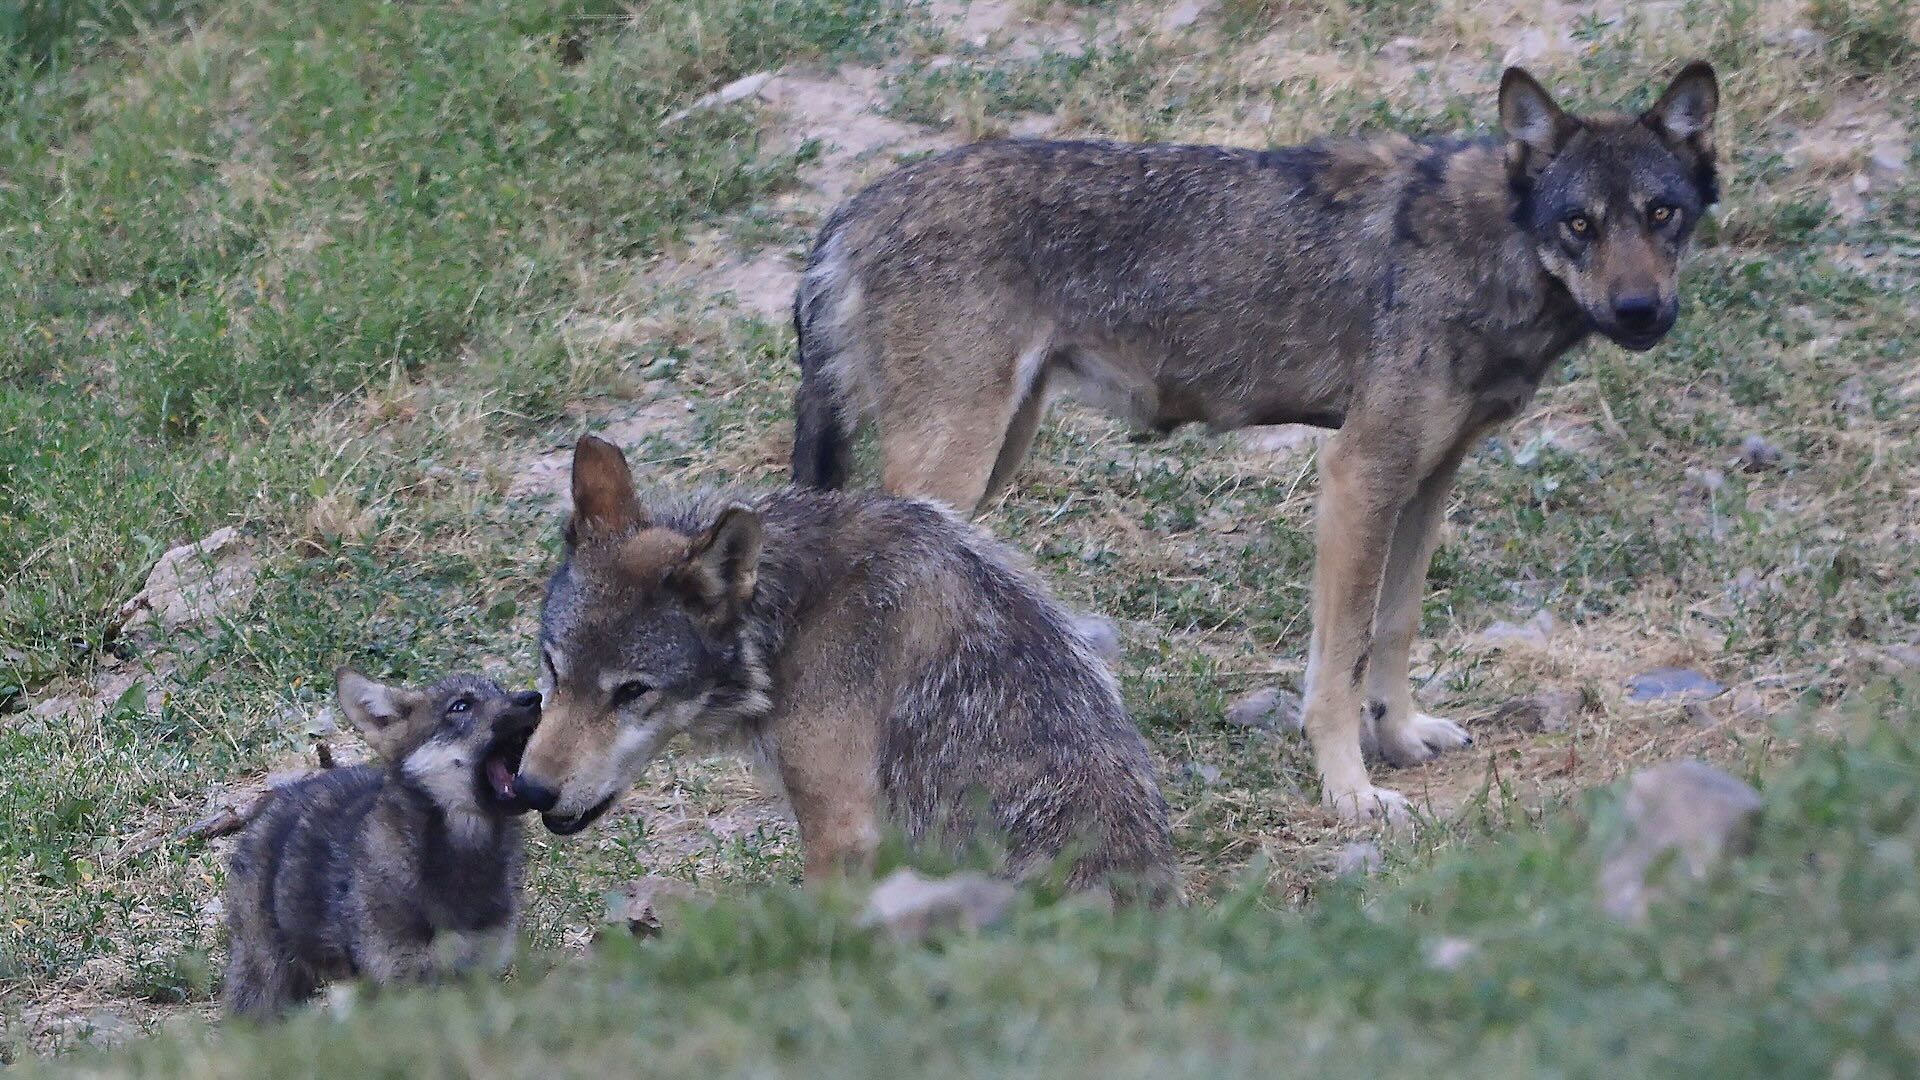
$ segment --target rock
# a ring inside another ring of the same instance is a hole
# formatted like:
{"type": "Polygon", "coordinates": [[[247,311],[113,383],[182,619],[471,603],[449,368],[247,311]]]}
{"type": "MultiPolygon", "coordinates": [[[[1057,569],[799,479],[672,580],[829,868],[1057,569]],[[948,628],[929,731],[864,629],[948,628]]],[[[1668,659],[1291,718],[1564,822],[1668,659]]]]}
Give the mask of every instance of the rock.
{"type": "Polygon", "coordinates": [[[1013,884],[976,873],[962,873],[939,879],[928,879],[909,869],[900,869],[875,887],[858,921],[864,928],[882,928],[903,943],[918,942],[937,930],[957,928],[972,932],[999,921],[1009,910],[1018,892],[1013,884]]]}
{"type": "Polygon", "coordinates": [[[1477,952],[1477,946],[1467,939],[1443,935],[1428,942],[1425,949],[1425,959],[1428,966],[1437,970],[1450,971],[1457,969],[1477,952]]]}
{"type": "Polygon", "coordinates": [[[1725,692],[1726,686],[1694,670],[1682,668],[1666,667],[1651,670],[1632,677],[1627,682],[1628,700],[1643,703],[1652,702],[1677,703],[1709,700],[1725,692]]]}
{"type": "Polygon", "coordinates": [[[207,625],[242,610],[257,591],[257,565],[247,541],[232,527],[223,528],[194,543],[173,548],[160,557],[139,593],[124,603],[109,624],[116,633],[157,621],[163,630],[171,631],[190,625],[207,625]]]}
{"type": "Polygon", "coordinates": [[[1869,173],[1884,184],[1893,184],[1903,179],[1909,170],[1909,160],[1912,152],[1910,147],[1899,142],[1886,141],[1875,143],[1871,149],[1868,164],[1869,173]]]}
{"type": "Polygon", "coordinates": [[[1518,645],[1541,648],[1546,646],[1555,628],[1555,621],[1551,613],[1543,609],[1536,612],[1524,622],[1518,624],[1504,621],[1495,622],[1480,633],[1479,640],[1484,644],[1496,647],[1518,645]]]}
{"type": "Polygon", "coordinates": [[[1271,732],[1300,730],[1302,726],[1302,699],[1299,694],[1276,687],[1265,687],[1243,696],[1228,706],[1225,717],[1228,723],[1240,727],[1271,732]]]}
{"type": "Polygon", "coordinates": [[[1780,451],[1759,435],[1753,434],[1744,439],[1739,453],[1734,462],[1739,467],[1749,472],[1756,472],[1779,466],[1782,456],[1780,451]]]}
{"type": "Polygon", "coordinates": [[[632,881],[607,893],[605,921],[608,929],[625,931],[636,937],[653,937],[661,933],[686,905],[699,899],[701,895],[691,884],[678,879],[656,876],[649,876],[632,881]]]}
{"type": "Polygon", "coordinates": [[[1160,15],[1157,21],[1161,30],[1168,31],[1183,29],[1192,25],[1213,5],[1207,0],[1183,0],[1160,15]]]}
{"type": "Polygon", "coordinates": [[[1879,651],[1882,661],[1890,670],[1902,672],[1920,670],[1920,644],[1908,643],[1900,643],[1881,647],[1879,651]]]}
{"type": "Polygon", "coordinates": [[[1785,44],[1796,55],[1804,57],[1814,56],[1823,51],[1827,43],[1826,36],[1817,31],[1807,27],[1795,27],[1785,34],[1785,44]]]}
{"type": "Polygon", "coordinates": [[[1557,733],[1569,730],[1584,704],[1583,695],[1576,691],[1547,691],[1525,697],[1509,700],[1496,709],[1490,718],[1494,723],[1503,724],[1524,732],[1543,733],[1557,733]]]}
{"type": "Polygon", "coordinates": [[[1335,877],[1345,877],[1357,875],[1369,875],[1379,871],[1384,865],[1383,855],[1377,845],[1369,841],[1346,843],[1334,853],[1330,863],[1330,870],[1335,877]]]}
{"type": "Polygon", "coordinates": [[[1662,882],[1649,880],[1649,872],[1666,864],[1668,852],[1675,853],[1671,863],[1694,881],[1702,880],[1725,855],[1749,852],[1763,801],[1756,790],[1734,777],[1703,762],[1690,760],[1664,764],[1641,770],[1630,777],[1621,806],[1624,827],[1621,836],[1603,859],[1597,882],[1603,911],[1628,922],[1643,922],[1650,907],[1663,894],[1662,882]]]}
{"type": "Polygon", "coordinates": [[[674,125],[699,112],[725,106],[756,95],[774,78],[775,72],[763,71],[739,78],[698,99],[690,106],[670,116],[663,122],[662,127],[674,125]]]}
{"type": "Polygon", "coordinates": [[[1184,768],[1186,774],[1206,786],[1212,786],[1218,784],[1222,775],[1221,771],[1217,766],[1197,761],[1188,761],[1184,768]]]}
{"type": "Polygon", "coordinates": [[[1710,497],[1721,490],[1725,483],[1725,476],[1720,470],[1709,468],[1689,467],[1684,470],[1689,489],[1696,493],[1710,497]]]}
{"type": "Polygon", "coordinates": [[[1073,619],[1074,628],[1099,657],[1110,664],[1122,659],[1123,645],[1117,626],[1113,621],[1097,615],[1083,615],[1073,619]]]}

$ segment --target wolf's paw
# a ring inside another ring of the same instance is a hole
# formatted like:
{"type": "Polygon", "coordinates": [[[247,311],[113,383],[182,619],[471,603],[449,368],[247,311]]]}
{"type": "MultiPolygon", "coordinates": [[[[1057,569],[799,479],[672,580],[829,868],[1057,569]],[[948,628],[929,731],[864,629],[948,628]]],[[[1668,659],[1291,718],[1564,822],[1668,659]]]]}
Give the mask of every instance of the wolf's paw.
{"type": "Polygon", "coordinates": [[[1468,745],[1472,742],[1470,734],[1456,722],[1439,717],[1416,713],[1397,729],[1389,730],[1382,724],[1376,734],[1382,758],[1391,765],[1404,767],[1428,761],[1442,752],[1468,745]]]}
{"type": "Polygon", "coordinates": [[[1407,826],[1411,819],[1409,801],[1398,792],[1368,784],[1352,791],[1325,790],[1322,801],[1342,820],[1352,823],[1382,821],[1393,827],[1407,826]]]}

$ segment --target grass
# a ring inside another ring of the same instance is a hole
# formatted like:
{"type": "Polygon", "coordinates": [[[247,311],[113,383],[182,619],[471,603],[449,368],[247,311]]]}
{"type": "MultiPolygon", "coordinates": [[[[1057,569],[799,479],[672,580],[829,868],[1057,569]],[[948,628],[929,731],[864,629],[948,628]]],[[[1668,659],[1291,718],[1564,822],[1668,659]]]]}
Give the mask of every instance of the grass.
{"type": "Polygon", "coordinates": [[[1862,701],[1920,630],[1911,292],[1920,284],[1920,186],[1874,161],[1876,140],[1906,148],[1920,127],[1913,27],[1882,1],[1696,3],[1559,22],[1546,5],[1231,2],[1172,32],[1141,4],[1022,4],[979,46],[943,6],[774,0],[676,0],[633,8],[561,0],[420,5],[223,2],[0,9],[0,245],[0,511],[0,1054],[68,1049],[96,1022],[147,1031],[216,1006],[222,845],[172,835],[226,790],[304,761],[337,662],[408,680],[462,666],[528,682],[533,618],[558,535],[547,507],[521,494],[532,464],[583,429],[611,423],[647,474],[675,482],[777,483],[790,439],[791,336],[713,297],[732,263],[799,249],[827,209],[819,186],[888,167],[893,150],[834,151],[837,129],[746,104],[666,121],[705,92],[760,69],[872,66],[878,97],[831,102],[937,143],[1039,123],[1060,134],[1277,144],[1354,128],[1486,130],[1501,60],[1526,29],[1565,30],[1566,49],[1527,63],[1581,107],[1647,100],[1656,75],[1697,54],[1721,65],[1727,198],[1688,272],[1680,329],[1646,355],[1594,344],[1574,354],[1523,421],[1468,459],[1435,572],[1418,672],[1428,708],[1477,720],[1475,752],[1389,778],[1434,817],[1387,882],[1331,884],[1324,860],[1353,836],[1321,813],[1302,745],[1221,721],[1227,702],[1263,684],[1298,685],[1311,550],[1312,456],[1189,432],[1146,445],[1084,410],[1059,408],[989,528],[1031,553],[1064,597],[1122,622],[1124,693],[1158,755],[1196,910],[1149,924],[1036,907],[1006,931],[923,953],[870,943],[846,928],[846,899],[793,897],[798,845],[768,796],[737,764],[669,758],[610,822],[570,845],[535,840],[530,942],[545,955],[585,944],[609,888],[645,872],[695,879],[730,898],[681,939],[587,966],[578,983],[405,998],[335,1029],[316,1017],[280,1034],[154,1044],[145,1063],[232,1071],[293,1051],[337,1065],[426,1020],[442,1035],[418,1053],[500,1066],[564,1045],[581,1071],[647,1047],[664,1071],[749,1061],[872,1071],[905,1061],[1004,1075],[1058,1061],[1194,1071],[1298,1060],[1301,1068],[1525,1072],[1554,1046],[1665,1072],[1753,1042],[1750,1073],[1912,1042],[1894,1012],[1913,984],[1895,940],[1913,896],[1868,871],[1913,841],[1897,797],[1911,706],[1862,701]],[[1554,807],[1643,763],[1704,754],[1764,780],[1773,806],[1762,858],[1647,933],[1605,926],[1584,907],[1585,846],[1554,807]],[[175,635],[117,635],[114,614],[164,550],[234,524],[262,561],[252,603],[175,635]],[[1668,663],[1698,667],[1734,690],[1694,709],[1627,702],[1626,677],[1668,663]],[[1584,704],[1566,732],[1524,732],[1484,718],[1517,695],[1571,690],[1584,704]],[[1557,627],[1545,647],[1490,647],[1478,633],[1546,609],[1557,627]],[[1460,973],[1412,966],[1435,933],[1481,945],[1460,973]],[[1849,878],[1800,871],[1796,855],[1826,843],[1861,860],[1849,878]],[[1737,463],[1750,435],[1780,452],[1752,472],[1737,463]]]}
{"type": "Polygon", "coordinates": [[[1769,781],[1756,852],[1697,889],[1677,883],[1644,929],[1620,924],[1598,912],[1589,880],[1616,827],[1612,796],[1588,799],[1581,812],[1365,889],[1335,883],[1305,913],[1275,914],[1264,905],[1256,878],[1205,909],[1112,915],[1031,899],[1003,926],[918,947],[859,930],[851,897],[772,888],[691,911],[664,939],[635,945],[616,939],[589,961],[528,959],[513,983],[381,998],[337,1016],[314,1012],[270,1031],[190,1031],[77,1064],[85,1075],[232,1077],[353,1073],[442,1076],[601,1075],[644,1067],[650,1075],[1286,1076],[1469,1075],[1907,1075],[1920,1063],[1920,970],[1914,947],[1920,916],[1912,883],[1920,840],[1920,719],[1909,687],[1769,781]]]}

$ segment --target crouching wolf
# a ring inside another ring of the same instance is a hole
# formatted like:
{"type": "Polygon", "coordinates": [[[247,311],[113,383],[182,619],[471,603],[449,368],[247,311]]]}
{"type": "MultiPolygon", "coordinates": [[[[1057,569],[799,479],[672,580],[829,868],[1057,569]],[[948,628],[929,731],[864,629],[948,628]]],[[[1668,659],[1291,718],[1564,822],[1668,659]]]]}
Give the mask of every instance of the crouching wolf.
{"type": "Polygon", "coordinates": [[[870,420],[878,430],[885,488],[975,511],[1000,490],[1028,449],[1050,394],[1066,390],[1162,433],[1189,421],[1221,429],[1300,422],[1339,429],[1324,447],[1305,714],[1326,801],[1348,817],[1404,813],[1404,799],[1368,783],[1361,733],[1389,763],[1414,763],[1469,740],[1460,726],[1416,712],[1407,674],[1427,570],[1456,467],[1481,435],[1525,407],[1555,359],[1595,331],[1631,350],[1650,349],[1676,322],[1678,263],[1698,220],[1717,197],[1711,131],[1719,91],[1711,67],[1693,63],[1640,115],[1569,116],[1524,70],[1508,69],[1499,90],[1502,137],[1473,141],[1385,136],[1261,151],[1199,146],[1011,141],[981,143],[901,168],[855,196],[829,216],[813,249],[794,305],[801,369],[792,472],[797,483],[834,488],[845,482],[855,424],[870,420]]]}
{"type": "Polygon", "coordinates": [[[512,792],[512,779],[540,715],[538,692],[509,693],[484,678],[455,675],[419,692],[383,685],[343,667],[335,677],[340,710],[386,762],[384,767],[363,766],[329,771],[275,792],[238,843],[228,869],[230,956],[224,995],[230,1015],[269,1018],[334,979],[359,975],[378,983],[411,982],[470,969],[505,966],[514,944],[523,858],[522,804],[512,792]]]}
{"type": "Polygon", "coordinates": [[[549,583],[540,635],[546,713],[525,754],[515,789],[557,835],[579,832],[603,814],[669,740],[685,732],[699,742],[744,745],[779,779],[797,820],[808,879],[864,861],[891,823],[913,842],[960,847],[983,838],[1004,845],[1010,874],[1044,873],[1057,855],[1066,884],[1163,898],[1175,885],[1168,816],[1145,742],[1124,710],[1113,678],[1041,583],[984,534],[932,502],[799,489],[642,500],[620,450],[590,435],[576,445],[564,560],[549,583]]]}

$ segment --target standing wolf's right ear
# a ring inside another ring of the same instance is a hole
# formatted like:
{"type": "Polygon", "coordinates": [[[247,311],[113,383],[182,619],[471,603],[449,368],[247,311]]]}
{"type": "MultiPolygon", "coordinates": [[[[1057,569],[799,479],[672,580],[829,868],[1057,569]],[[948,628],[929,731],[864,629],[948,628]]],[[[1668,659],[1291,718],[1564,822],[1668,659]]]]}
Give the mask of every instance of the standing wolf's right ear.
{"type": "Polygon", "coordinates": [[[1535,174],[1562,149],[1580,127],[1579,122],[1561,109],[1546,89],[1521,67],[1509,67],[1504,73],[1499,90],[1499,114],[1502,127],[1509,141],[1509,165],[1516,173],[1535,174]]]}
{"type": "Polygon", "coordinates": [[[397,759],[419,742],[423,735],[422,728],[431,728],[430,717],[421,717],[419,708],[424,702],[424,694],[376,682],[347,666],[336,669],[336,693],[339,706],[348,721],[377,753],[390,760],[397,759]]]}
{"type": "Polygon", "coordinates": [[[585,535],[618,536],[645,525],[645,513],[639,502],[629,467],[619,447],[591,435],[585,435],[576,443],[571,478],[573,512],[566,530],[567,539],[570,545],[585,535]]]}

